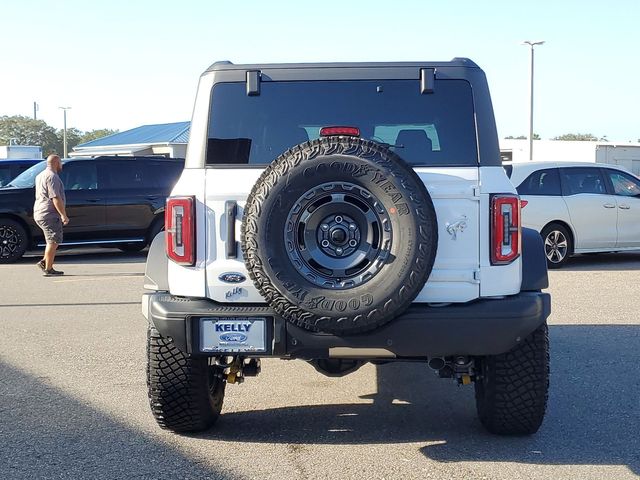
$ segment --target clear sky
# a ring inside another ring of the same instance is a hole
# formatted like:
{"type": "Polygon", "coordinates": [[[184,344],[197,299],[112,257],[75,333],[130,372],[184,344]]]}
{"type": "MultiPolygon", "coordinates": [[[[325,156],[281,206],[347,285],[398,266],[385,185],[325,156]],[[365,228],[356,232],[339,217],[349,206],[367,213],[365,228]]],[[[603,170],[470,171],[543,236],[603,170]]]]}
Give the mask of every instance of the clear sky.
{"type": "Polygon", "coordinates": [[[59,106],[70,106],[67,126],[87,130],[102,128],[126,129],[145,124],[190,120],[198,76],[215,60],[230,60],[235,63],[349,61],[449,60],[456,56],[471,58],[485,70],[490,84],[500,137],[528,133],[529,47],[521,45],[522,40],[546,40],[545,44],[535,49],[535,131],[546,139],[565,133],[590,133],[623,143],[640,139],[640,0],[581,1],[567,0],[526,2],[481,0],[310,1],[258,0],[230,1],[208,0],[124,0],[99,1],[77,0],[4,0],[0,10],[2,43],[0,70],[0,115],[32,115],[33,101],[39,102],[38,117],[61,129],[63,116],[59,106]]]}

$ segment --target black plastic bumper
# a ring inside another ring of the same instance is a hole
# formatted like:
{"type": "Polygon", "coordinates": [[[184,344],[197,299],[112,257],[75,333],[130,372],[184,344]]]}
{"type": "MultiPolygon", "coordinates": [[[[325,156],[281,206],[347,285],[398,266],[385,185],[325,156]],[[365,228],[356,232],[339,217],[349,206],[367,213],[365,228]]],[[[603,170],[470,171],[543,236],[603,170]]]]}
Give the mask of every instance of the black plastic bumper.
{"type": "Polygon", "coordinates": [[[550,314],[550,295],[545,293],[527,292],[498,299],[484,299],[465,304],[453,304],[441,307],[432,307],[425,304],[414,304],[404,313],[386,325],[373,331],[345,337],[306,331],[288,322],[263,305],[223,305],[209,300],[178,297],[159,292],[143,294],[143,313],[163,336],[170,337],[180,350],[197,355],[212,355],[199,352],[200,324],[199,319],[203,317],[267,317],[267,351],[254,356],[310,359],[347,357],[360,358],[422,358],[455,355],[494,355],[509,351],[544,322],[550,314]]]}

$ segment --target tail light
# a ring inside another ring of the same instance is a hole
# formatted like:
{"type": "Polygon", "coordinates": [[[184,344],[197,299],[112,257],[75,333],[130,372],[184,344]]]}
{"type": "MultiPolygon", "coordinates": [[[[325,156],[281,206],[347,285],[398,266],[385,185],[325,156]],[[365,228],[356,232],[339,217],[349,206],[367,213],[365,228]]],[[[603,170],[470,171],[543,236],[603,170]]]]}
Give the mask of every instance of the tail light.
{"type": "Polygon", "coordinates": [[[520,205],[521,209],[525,207],[526,207],[526,206],[529,202],[526,200],[520,200],[520,205]]]}
{"type": "Polygon", "coordinates": [[[166,247],[168,257],[177,264],[188,266],[193,266],[195,263],[195,198],[191,196],[189,197],[169,197],[166,204],[165,215],[166,247]]]}
{"type": "Polygon", "coordinates": [[[491,196],[491,264],[496,265],[507,264],[512,262],[519,257],[521,248],[520,201],[518,195],[504,194],[491,196]]]}

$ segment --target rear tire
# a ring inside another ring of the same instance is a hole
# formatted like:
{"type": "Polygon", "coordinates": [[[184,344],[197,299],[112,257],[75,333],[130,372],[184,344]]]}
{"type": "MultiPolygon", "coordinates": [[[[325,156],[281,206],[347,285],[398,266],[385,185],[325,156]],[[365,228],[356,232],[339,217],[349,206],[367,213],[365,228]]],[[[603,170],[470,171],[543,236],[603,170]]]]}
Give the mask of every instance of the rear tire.
{"type": "Polygon", "coordinates": [[[27,233],[21,224],[13,220],[3,217],[0,221],[0,264],[14,263],[23,256],[26,251],[28,243],[28,238],[27,233]]]}
{"type": "Polygon", "coordinates": [[[209,365],[206,357],[193,357],[177,349],[170,338],[162,337],[155,328],[149,326],[147,337],[147,381],[149,401],[154,418],[161,428],[177,432],[195,432],[209,429],[217,420],[221,411],[226,385],[220,368],[209,365]]]}
{"type": "Polygon", "coordinates": [[[550,269],[560,268],[565,265],[568,258],[573,252],[572,238],[568,230],[563,226],[556,223],[552,223],[545,227],[541,233],[543,240],[545,255],[547,259],[547,264],[550,269]]]}
{"type": "Polygon", "coordinates": [[[548,328],[546,322],[514,349],[504,354],[479,358],[476,362],[478,373],[475,384],[476,406],[481,423],[490,433],[506,435],[522,435],[535,433],[542,423],[546,409],[549,381],[549,365],[548,328]]]}
{"type": "Polygon", "coordinates": [[[147,245],[144,243],[128,243],[126,244],[122,244],[118,246],[118,250],[119,249],[123,252],[130,253],[134,253],[142,251],[147,245]]]}

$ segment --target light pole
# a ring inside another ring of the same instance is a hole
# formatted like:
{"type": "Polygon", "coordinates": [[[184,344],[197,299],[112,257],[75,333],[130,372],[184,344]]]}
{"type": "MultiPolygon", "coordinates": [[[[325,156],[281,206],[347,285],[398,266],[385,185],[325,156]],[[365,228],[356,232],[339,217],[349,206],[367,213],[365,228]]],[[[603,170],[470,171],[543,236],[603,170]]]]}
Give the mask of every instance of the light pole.
{"type": "Polygon", "coordinates": [[[541,45],[545,43],[545,41],[525,41],[521,44],[525,45],[525,44],[530,46],[530,108],[529,135],[529,160],[531,161],[533,158],[533,127],[534,97],[534,47],[537,45],[541,45]]]}
{"type": "Polygon", "coordinates": [[[67,150],[67,110],[71,109],[71,107],[59,107],[59,109],[62,109],[64,113],[63,114],[64,121],[63,126],[63,158],[67,158],[68,151],[67,150]]]}

